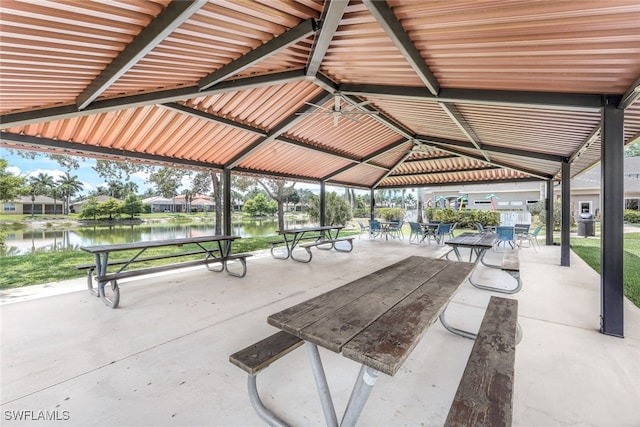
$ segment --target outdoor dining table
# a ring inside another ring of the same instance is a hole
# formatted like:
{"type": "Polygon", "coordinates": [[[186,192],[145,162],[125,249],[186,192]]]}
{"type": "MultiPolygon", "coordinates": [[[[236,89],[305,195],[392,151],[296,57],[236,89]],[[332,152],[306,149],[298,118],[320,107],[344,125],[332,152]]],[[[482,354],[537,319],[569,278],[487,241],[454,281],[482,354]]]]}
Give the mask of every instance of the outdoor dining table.
{"type": "Polygon", "coordinates": [[[412,256],[340,287],[274,314],[268,317],[268,323],[305,341],[327,425],[338,426],[337,417],[318,350],[318,346],[328,349],[362,365],[340,425],[349,426],[355,425],[380,372],[392,376],[398,371],[429,327],[443,312],[458,289],[473,269],[474,264],[412,256]]]}
{"type": "MultiPolygon", "coordinates": [[[[283,256],[277,253],[272,249],[271,253],[274,258],[283,259],[287,259],[291,257],[291,259],[296,260],[293,254],[294,250],[302,240],[317,239],[324,239],[328,240],[337,239],[339,232],[345,227],[341,226],[312,226],[314,227],[294,228],[290,229],[278,230],[278,234],[282,235],[285,246],[285,252],[283,256]]],[[[334,247],[332,243],[330,247],[334,247]]]]}
{"type": "MultiPolygon", "coordinates": [[[[89,291],[100,298],[110,307],[117,308],[119,299],[119,289],[116,275],[125,276],[137,273],[127,268],[139,262],[163,258],[201,255],[201,260],[190,262],[195,263],[213,264],[223,262],[230,256],[233,241],[240,238],[239,236],[212,235],[194,237],[148,241],[131,242],[115,244],[90,246],[83,246],[79,249],[94,255],[95,266],[88,269],[87,284],[89,291]],[[168,255],[152,257],[142,257],[149,250],[159,248],[175,248],[178,252],[168,255]],[[116,278],[107,280],[102,278],[107,276],[107,270],[110,265],[119,266],[118,270],[110,275],[116,278]],[[117,261],[110,261],[110,254],[123,253],[129,254],[122,259],[117,261]],[[106,296],[105,287],[109,281],[113,282],[111,288],[112,296],[106,296]],[[95,269],[97,284],[97,291],[92,285],[92,273],[95,269]],[[184,252],[182,248],[189,245],[195,248],[184,252]]],[[[150,272],[153,268],[158,271],[163,271],[180,266],[185,266],[187,262],[179,264],[166,265],[143,269],[150,272]]]]}
{"type": "Polygon", "coordinates": [[[475,263],[483,262],[484,255],[488,249],[492,248],[496,241],[496,235],[493,233],[488,231],[483,233],[473,233],[465,232],[445,242],[447,245],[451,246],[459,262],[462,261],[462,257],[458,248],[467,248],[470,250],[469,257],[469,262],[472,262],[473,256],[475,253],[475,263]]]}

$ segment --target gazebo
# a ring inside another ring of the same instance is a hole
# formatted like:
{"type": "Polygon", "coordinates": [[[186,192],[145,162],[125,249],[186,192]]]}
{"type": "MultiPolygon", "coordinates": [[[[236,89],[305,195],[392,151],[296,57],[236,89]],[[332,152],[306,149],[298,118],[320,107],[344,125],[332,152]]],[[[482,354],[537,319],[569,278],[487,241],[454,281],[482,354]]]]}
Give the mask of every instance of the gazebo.
{"type": "MultiPolygon", "coordinates": [[[[231,208],[230,178],[233,173],[263,175],[303,181],[373,190],[453,184],[542,181],[547,183],[547,224],[551,224],[553,182],[562,181],[561,265],[569,266],[570,179],[601,162],[603,182],[602,237],[601,332],[622,337],[622,272],[623,148],[640,138],[640,4],[636,1],[608,0],[589,2],[495,2],[333,1],[297,0],[282,2],[143,0],[132,2],[3,2],[0,74],[1,145],[5,147],[218,171],[223,175],[225,207],[231,208]]],[[[225,233],[231,230],[231,212],[225,212],[225,233]]],[[[552,244],[551,228],[547,229],[547,244],[552,244]]]]}

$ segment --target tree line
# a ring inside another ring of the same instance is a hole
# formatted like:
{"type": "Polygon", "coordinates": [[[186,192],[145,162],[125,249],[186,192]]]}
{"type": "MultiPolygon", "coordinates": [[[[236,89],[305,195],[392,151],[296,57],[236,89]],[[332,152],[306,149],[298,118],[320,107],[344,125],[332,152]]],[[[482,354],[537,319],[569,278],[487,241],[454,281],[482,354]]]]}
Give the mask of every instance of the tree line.
{"type": "MultiPolygon", "coordinates": [[[[214,206],[216,233],[222,222],[222,179],[216,171],[197,171],[179,168],[149,166],[130,162],[97,160],[93,168],[106,184],[87,194],[83,194],[84,185],[72,171],[80,167],[79,160],[70,156],[46,155],[57,162],[66,172],[57,179],[46,173],[40,173],[35,176],[17,177],[7,172],[7,161],[0,158],[0,200],[6,202],[22,196],[31,196],[32,205],[38,196],[45,195],[54,199],[54,207],[58,199],[63,201],[62,214],[69,214],[71,205],[80,196],[88,199],[81,214],[83,218],[92,219],[125,215],[132,217],[143,211],[140,199],[155,196],[171,199],[178,196],[185,196],[186,211],[191,211],[190,203],[196,195],[201,194],[212,197],[214,206]],[[138,187],[130,178],[137,173],[144,173],[150,186],[144,193],[138,194],[138,187]],[[96,196],[105,195],[124,202],[113,201],[98,203],[96,196]]],[[[319,219],[319,197],[307,189],[295,188],[296,183],[281,179],[263,178],[235,175],[232,178],[231,192],[233,205],[243,204],[243,211],[252,216],[277,215],[280,229],[284,227],[284,212],[287,205],[301,204],[307,208],[312,219],[319,219]]],[[[368,210],[370,194],[356,195],[354,189],[345,189],[342,196],[335,194],[327,197],[326,224],[344,224],[355,214],[364,216],[368,210]]],[[[389,190],[380,193],[379,199],[393,201],[389,190]]],[[[42,154],[27,152],[22,155],[32,158],[42,154]]]]}

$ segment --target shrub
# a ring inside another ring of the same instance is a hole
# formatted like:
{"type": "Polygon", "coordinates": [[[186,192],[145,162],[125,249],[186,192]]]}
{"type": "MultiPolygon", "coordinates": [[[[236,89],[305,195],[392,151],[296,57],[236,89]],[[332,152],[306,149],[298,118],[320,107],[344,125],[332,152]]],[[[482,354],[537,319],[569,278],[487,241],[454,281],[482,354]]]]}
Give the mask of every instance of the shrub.
{"type": "Polygon", "coordinates": [[[429,207],[424,209],[424,218],[426,222],[429,222],[437,220],[436,217],[436,212],[438,209],[433,207],[429,207]]]}
{"type": "MultiPolygon", "coordinates": [[[[553,230],[560,230],[561,228],[562,209],[561,202],[559,201],[553,205],[553,230]]],[[[538,216],[539,221],[541,225],[546,225],[546,211],[542,211],[538,216]]],[[[576,221],[574,217],[570,214],[570,227],[574,227],[576,225],[576,221]]]]}
{"type": "Polygon", "coordinates": [[[403,220],[405,216],[405,210],[401,208],[380,208],[376,210],[379,217],[386,221],[397,220],[403,220]]]}
{"type": "Polygon", "coordinates": [[[450,208],[446,208],[440,209],[436,212],[436,220],[440,221],[446,224],[458,222],[459,216],[458,212],[450,208]]]}
{"type": "Polygon", "coordinates": [[[500,224],[500,213],[497,211],[477,211],[477,222],[481,223],[484,226],[496,226],[500,224]]]}
{"type": "Polygon", "coordinates": [[[630,223],[636,223],[634,224],[640,223],[640,211],[634,210],[625,210],[624,213],[624,221],[630,223]]]}
{"type": "Polygon", "coordinates": [[[425,209],[425,217],[427,222],[434,221],[439,221],[445,223],[458,223],[458,228],[468,228],[475,229],[475,224],[478,222],[485,226],[494,226],[500,224],[500,213],[497,211],[463,210],[456,211],[452,208],[435,208],[431,207],[425,209]]]}
{"type": "Polygon", "coordinates": [[[531,213],[532,217],[539,215],[544,214],[545,210],[546,210],[545,205],[545,200],[541,200],[533,204],[528,207],[528,211],[531,213]]]}
{"type": "MultiPolygon", "coordinates": [[[[345,225],[351,218],[351,211],[349,203],[345,199],[334,192],[326,193],[325,204],[325,225],[345,225]]],[[[310,199],[309,206],[309,215],[311,220],[319,222],[320,218],[320,198],[314,194],[310,199]]]]}
{"type": "Polygon", "coordinates": [[[369,218],[370,214],[370,210],[367,208],[357,208],[353,210],[353,217],[358,218],[369,218]]]}
{"type": "Polygon", "coordinates": [[[475,229],[475,225],[478,221],[477,219],[478,215],[476,210],[462,210],[464,211],[459,211],[458,228],[466,228],[475,229]]]}

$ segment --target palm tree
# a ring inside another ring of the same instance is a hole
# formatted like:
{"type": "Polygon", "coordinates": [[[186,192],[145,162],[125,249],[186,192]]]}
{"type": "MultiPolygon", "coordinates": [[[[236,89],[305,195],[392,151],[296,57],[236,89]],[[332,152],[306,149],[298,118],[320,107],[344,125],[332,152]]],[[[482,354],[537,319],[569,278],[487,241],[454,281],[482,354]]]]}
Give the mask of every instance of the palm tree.
{"type": "Polygon", "coordinates": [[[53,214],[55,215],[57,212],[57,202],[58,196],[60,192],[59,188],[54,184],[49,190],[49,194],[54,200],[53,214]]]}
{"type": "Polygon", "coordinates": [[[191,212],[191,203],[196,195],[196,192],[195,192],[191,190],[185,190],[183,194],[185,198],[185,212],[191,212]]]}
{"type": "MultiPolygon", "coordinates": [[[[29,179],[31,198],[32,203],[31,206],[31,214],[33,218],[34,212],[34,208],[35,200],[36,196],[41,195],[46,195],[49,189],[54,187],[55,185],[53,177],[45,173],[39,173],[38,175],[29,179]]],[[[55,204],[54,207],[55,210],[55,204]]]]}
{"type": "Polygon", "coordinates": [[[79,181],[76,175],[71,176],[69,172],[65,172],[63,177],[59,178],[58,183],[61,192],[64,198],[64,213],[67,214],[69,213],[70,198],[83,189],[83,184],[79,181]]]}

